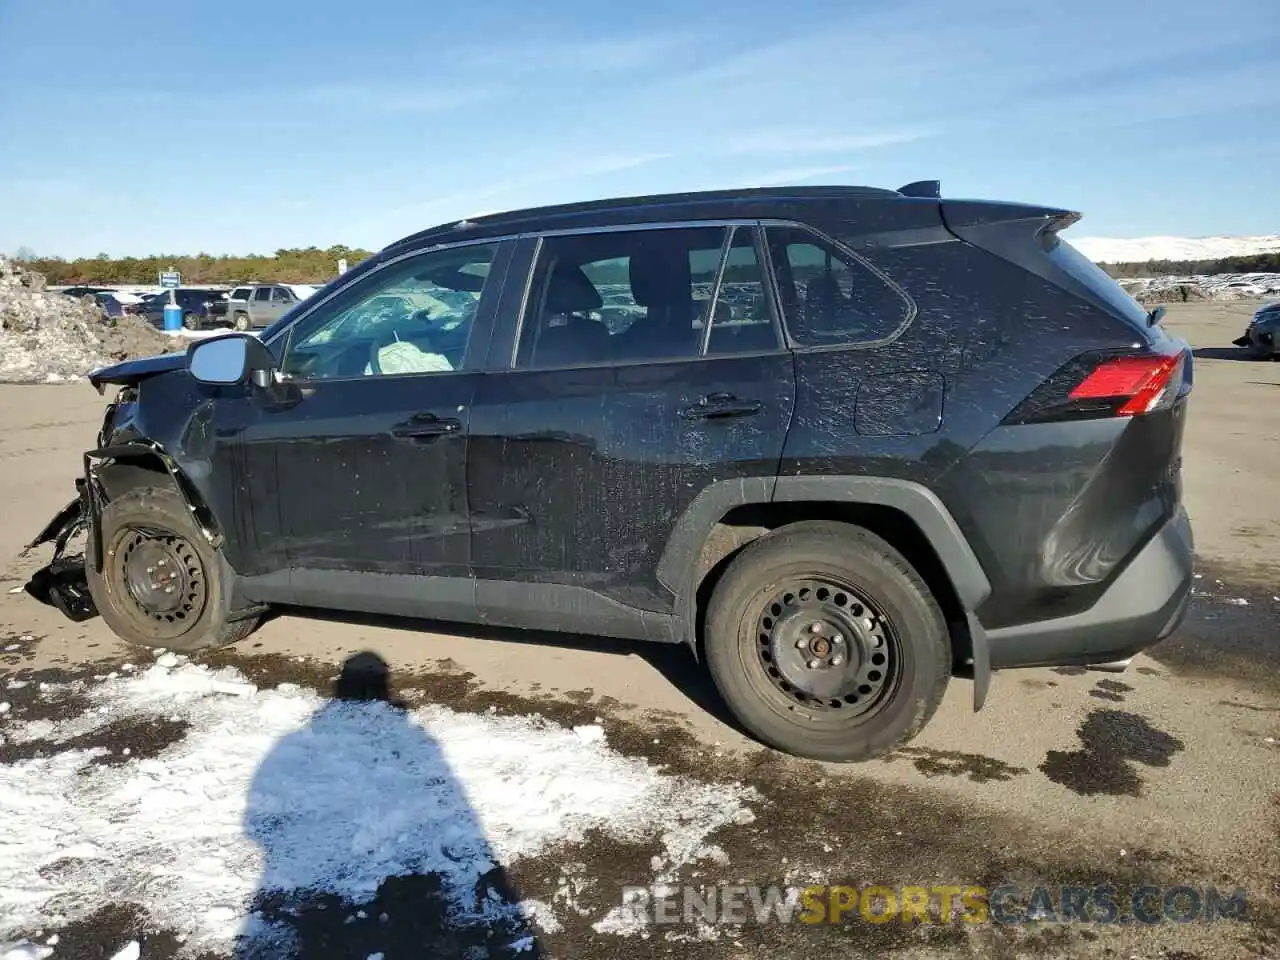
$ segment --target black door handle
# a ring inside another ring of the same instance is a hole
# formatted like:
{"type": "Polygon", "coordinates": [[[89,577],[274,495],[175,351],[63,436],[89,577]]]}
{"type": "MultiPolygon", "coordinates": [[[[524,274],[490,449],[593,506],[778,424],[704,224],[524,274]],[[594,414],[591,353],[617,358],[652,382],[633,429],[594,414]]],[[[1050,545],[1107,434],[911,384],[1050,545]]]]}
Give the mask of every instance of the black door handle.
{"type": "Polygon", "coordinates": [[[730,393],[712,393],[701,398],[698,403],[681,409],[680,416],[690,420],[711,420],[754,415],[760,412],[763,406],[759,401],[741,400],[730,393]]]}
{"type": "Polygon", "coordinates": [[[439,418],[430,413],[419,413],[392,427],[391,433],[395,438],[415,440],[432,438],[456,432],[461,428],[461,422],[454,418],[439,418]]]}

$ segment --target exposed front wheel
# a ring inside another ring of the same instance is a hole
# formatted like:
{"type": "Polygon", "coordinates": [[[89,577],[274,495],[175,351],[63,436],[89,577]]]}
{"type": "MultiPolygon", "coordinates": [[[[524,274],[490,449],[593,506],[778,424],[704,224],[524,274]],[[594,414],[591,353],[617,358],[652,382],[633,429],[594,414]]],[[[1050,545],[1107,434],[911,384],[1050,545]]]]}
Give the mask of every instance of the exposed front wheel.
{"type": "Polygon", "coordinates": [[[186,312],[183,317],[183,323],[185,328],[189,330],[196,331],[201,329],[202,325],[200,317],[193,312],[186,312]]]}
{"type": "Polygon", "coordinates": [[[711,597],[705,628],[706,659],[714,681],[731,710],[747,730],[770,745],[799,756],[831,761],[860,761],[886,754],[913,738],[931,718],[942,699],[950,675],[951,653],[944,617],[924,582],[898,551],[882,539],[861,528],[845,524],[808,522],[787,526],[749,545],[728,567],[711,597]]]}
{"type": "Polygon", "coordinates": [[[250,330],[251,324],[248,314],[241,312],[235,314],[233,322],[234,327],[237,331],[244,332],[250,330]]]}
{"type": "Polygon", "coordinates": [[[100,570],[87,563],[88,586],[100,614],[114,633],[130,644],[189,652],[234,642],[250,634],[258,619],[228,620],[230,569],[197,528],[179,493],[164,484],[131,488],[104,506],[101,517],[102,565],[100,570]]]}

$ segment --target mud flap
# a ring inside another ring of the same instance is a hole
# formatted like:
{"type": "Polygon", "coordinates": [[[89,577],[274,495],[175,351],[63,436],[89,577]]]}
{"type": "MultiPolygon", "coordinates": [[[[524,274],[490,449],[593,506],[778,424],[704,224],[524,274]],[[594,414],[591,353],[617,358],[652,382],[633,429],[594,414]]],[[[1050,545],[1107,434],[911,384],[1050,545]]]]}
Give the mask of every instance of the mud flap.
{"type": "Polygon", "coordinates": [[[1248,332],[1246,334],[1232,341],[1232,344],[1237,346],[1246,347],[1250,346],[1252,342],[1248,332]]]}
{"type": "Polygon", "coordinates": [[[985,630],[972,612],[966,612],[966,621],[969,632],[972,651],[974,694],[974,712],[978,712],[983,706],[990,686],[991,672],[989,646],[985,630]]]}

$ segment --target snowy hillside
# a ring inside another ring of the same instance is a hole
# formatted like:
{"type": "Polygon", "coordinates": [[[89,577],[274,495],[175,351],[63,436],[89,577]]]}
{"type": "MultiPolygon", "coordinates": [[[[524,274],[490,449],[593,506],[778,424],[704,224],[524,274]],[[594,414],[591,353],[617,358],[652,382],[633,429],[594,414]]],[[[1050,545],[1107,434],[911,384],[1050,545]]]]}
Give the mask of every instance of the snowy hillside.
{"type": "Polygon", "coordinates": [[[1208,260],[1280,251],[1280,235],[1245,237],[1226,236],[1193,238],[1159,236],[1127,239],[1096,237],[1069,238],[1074,246],[1095,262],[1112,263],[1132,263],[1156,260],[1187,261],[1208,260]]]}
{"type": "Polygon", "coordinates": [[[1248,274],[1222,274],[1210,276],[1166,276],[1153,278],[1123,279],[1118,282],[1129,294],[1143,303],[1165,303],[1192,300],[1225,300],[1261,298],[1266,299],[1280,296],[1280,273],[1252,273],[1248,274]]]}

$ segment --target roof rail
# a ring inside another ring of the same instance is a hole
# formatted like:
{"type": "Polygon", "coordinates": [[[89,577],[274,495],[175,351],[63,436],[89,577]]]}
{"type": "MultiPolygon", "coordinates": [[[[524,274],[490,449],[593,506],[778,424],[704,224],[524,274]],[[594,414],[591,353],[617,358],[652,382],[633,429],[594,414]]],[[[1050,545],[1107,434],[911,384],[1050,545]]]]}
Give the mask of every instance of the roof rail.
{"type": "Polygon", "coordinates": [[[915,181],[898,188],[897,192],[904,196],[940,199],[940,180],[921,180],[915,181]]]}

